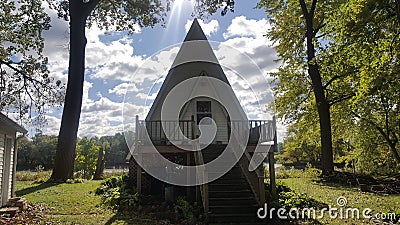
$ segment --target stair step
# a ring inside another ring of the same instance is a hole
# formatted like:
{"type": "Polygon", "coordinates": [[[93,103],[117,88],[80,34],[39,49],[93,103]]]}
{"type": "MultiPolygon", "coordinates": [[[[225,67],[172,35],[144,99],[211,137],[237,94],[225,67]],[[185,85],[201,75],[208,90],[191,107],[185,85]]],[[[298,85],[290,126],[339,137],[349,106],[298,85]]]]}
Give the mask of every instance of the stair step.
{"type": "Polygon", "coordinates": [[[224,191],[229,190],[233,191],[242,190],[248,190],[248,186],[243,184],[224,184],[220,183],[222,184],[215,184],[209,185],[209,191],[224,191]]]}
{"type": "Polygon", "coordinates": [[[247,187],[248,187],[248,186],[247,182],[246,182],[241,179],[230,179],[224,178],[220,178],[216,180],[212,182],[211,181],[208,185],[210,186],[215,185],[228,185],[226,186],[233,185],[243,185],[247,187]]]}
{"type": "Polygon", "coordinates": [[[246,204],[246,207],[243,207],[243,205],[214,205],[209,207],[209,209],[210,213],[219,214],[237,214],[235,215],[244,214],[252,214],[256,215],[257,211],[259,207],[255,204],[251,205],[250,204],[246,204]]]}
{"type": "Polygon", "coordinates": [[[225,198],[209,198],[209,205],[215,206],[224,205],[240,205],[244,206],[257,204],[254,198],[252,197],[238,197],[234,198],[229,197],[225,198]]]}
{"type": "Polygon", "coordinates": [[[217,191],[209,190],[209,194],[210,198],[219,197],[229,197],[233,198],[240,197],[252,197],[253,193],[249,190],[239,190],[231,191],[227,190],[223,191],[217,191]]]}
{"type": "Polygon", "coordinates": [[[209,225],[265,225],[265,223],[263,222],[235,222],[231,223],[227,222],[229,223],[209,223],[209,225]]]}
{"type": "Polygon", "coordinates": [[[261,222],[261,219],[258,218],[256,213],[250,213],[236,214],[228,213],[224,214],[220,213],[216,214],[210,213],[208,216],[210,224],[211,223],[234,223],[232,224],[240,223],[244,223],[248,224],[254,222],[261,222]]]}
{"type": "Polygon", "coordinates": [[[19,211],[19,207],[4,207],[6,208],[1,208],[0,211],[0,215],[9,215],[7,216],[12,217],[19,211]]]}
{"type": "MultiPolygon", "coordinates": [[[[210,225],[227,225],[231,224],[242,225],[259,225],[264,223],[257,216],[258,204],[246,180],[238,163],[225,174],[214,181],[208,184],[209,198],[209,212],[208,216],[210,225]]],[[[203,158],[205,162],[210,162],[219,156],[222,152],[226,150],[226,145],[220,145],[216,146],[210,146],[202,150],[203,158]]],[[[207,171],[210,177],[216,177],[220,172],[225,170],[228,163],[217,167],[213,168],[214,171],[207,171]]]]}

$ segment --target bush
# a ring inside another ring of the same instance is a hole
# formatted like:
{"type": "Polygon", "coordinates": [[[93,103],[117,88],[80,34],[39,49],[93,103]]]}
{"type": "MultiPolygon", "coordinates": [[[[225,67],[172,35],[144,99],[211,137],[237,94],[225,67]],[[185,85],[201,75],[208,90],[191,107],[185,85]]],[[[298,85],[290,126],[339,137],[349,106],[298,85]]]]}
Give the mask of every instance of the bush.
{"type": "Polygon", "coordinates": [[[70,184],[79,183],[84,183],[86,180],[82,178],[76,178],[72,179],[69,179],[65,182],[70,184]]]}
{"type": "Polygon", "coordinates": [[[180,218],[183,218],[182,221],[185,224],[193,224],[197,222],[202,218],[200,218],[201,212],[200,207],[191,204],[183,198],[181,197],[179,197],[176,202],[174,207],[180,218]]]}
{"type": "Polygon", "coordinates": [[[289,209],[294,208],[300,209],[307,208],[313,208],[311,207],[317,208],[321,203],[311,197],[308,196],[304,193],[297,193],[285,184],[281,182],[277,182],[276,186],[278,197],[278,199],[273,199],[272,194],[270,191],[268,182],[267,184],[266,182],[266,196],[267,204],[272,207],[277,208],[283,208],[287,209],[287,214],[289,211],[289,209]]]}
{"type": "Polygon", "coordinates": [[[129,182],[129,176],[120,176],[116,177],[114,176],[104,180],[101,184],[99,188],[96,189],[95,194],[102,196],[101,200],[102,204],[112,207],[129,206],[136,206],[142,203],[143,197],[137,193],[130,187],[129,182]]]}
{"type": "Polygon", "coordinates": [[[316,178],[321,176],[322,175],[322,171],[320,169],[312,167],[313,166],[309,163],[307,163],[307,166],[304,172],[304,176],[302,177],[307,178],[316,178]]]}
{"type": "Polygon", "coordinates": [[[74,176],[79,178],[90,179],[91,179],[94,174],[96,168],[96,164],[100,147],[96,145],[96,140],[94,139],[89,139],[85,137],[81,139],[77,142],[76,149],[76,155],[75,159],[74,168],[75,173],[74,176]]]}
{"type": "Polygon", "coordinates": [[[111,177],[124,176],[128,174],[128,172],[126,171],[111,171],[113,172],[104,171],[101,177],[103,178],[101,179],[106,179],[111,177]]]}
{"type": "MultiPolygon", "coordinates": [[[[295,169],[293,166],[289,168],[291,169],[286,169],[284,166],[280,167],[277,173],[276,174],[276,178],[278,179],[297,178],[315,178],[319,177],[322,173],[323,172],[319,169],[315,168],[309,163],[307,163],[307,167],[304,170],[300,169],[295,169]]],[[[265,170],[265,176],[269,178],[269,171],[267,167],[263,170],[265,170]]]]}
{"type": "Polygon", "coordinates": [[[19,181],[32,181],[36,183],[42,183],[46,181],[50,178],[51,174],[52,171],[18,171],[16,174],[16,180],[19,181]]]}

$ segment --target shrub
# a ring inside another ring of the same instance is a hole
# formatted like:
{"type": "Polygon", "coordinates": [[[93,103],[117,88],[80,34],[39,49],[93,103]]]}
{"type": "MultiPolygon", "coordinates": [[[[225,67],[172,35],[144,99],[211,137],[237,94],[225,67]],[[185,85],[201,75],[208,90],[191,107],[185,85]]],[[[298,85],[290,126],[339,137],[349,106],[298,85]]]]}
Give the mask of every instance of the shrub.
{"type": "MultiPolygon", "coordinates": [[[[309,163],[307,163],[307,165],[305,169],[304,170],[300,169],[295,169],[293,166],[288,169],[287,169],[283,166],[279,168],[278,172],[276,174],[276,178],[278,179],[297,178],[315,178],[319,177],[322,173],[323,172],[319,169],[315,168],[309,163]]],[[[269,177],[269,171],[267,167],[264,170],[266,178],[267,177],[269,177]]]]}
{"type": "Polygon", "coordinates": [[[108,172],[110,171],[104,171],[102,174],[102,179],[106,179],[111,177],[124,176],[128,174],[128,172],[126,171],[114,171],[108,172]]]}
{"type": "Polygon", "coordinates": [[[74,168],[75,173],[74,176],[79,178],[90,179],[91,179],[94,174],[96,168],[96,164],[99,150],[100,150],[100,147],[96,145],[96,140],[84,137],[84,138],[80,139],[77,144],[76,147],[76,155],[75,159],[74,168]]]}
{"type": "Polygon", "coordinates": [[[76,178],[72,179],[69,179],[65,182],[70,184],[79,183],[84,183],[85,181],[85,179],[81,178],[76,178]]]}
{"type": "Polygon", "coordinates": [[[192,224],[197,222],[201,219],[200,216],[200,209],[197,205],[193,205],[191,204],[183,198],[181,197],[179,197],[176,202],[174,206],[176,212],[178,213],[179,217],[184,218],[182,219],[183,221],[182,222],[186,224],[192,224]]]}
{"type": "Polygon", "coordinates": [[[316,178],[321,176],[322,175],[322,171],[320,169],[312,167],[313,166],[309,163],[307,163],[307,166],[304,172],[304,176],[302,177],[307,178],[316,178]]]}
{"type": "Polygon", "coordinates": [[[278,199],[273,199],[272,194],[270,191],[268,182],[267,184],[266,182],[266,196],[267,204],[272,207],[277,208],[284,208],[288,210],[285,212],[289,212],[289,209],[294,208],[300,209],[307,208],[312,208],[312,207],[316,208],[321,204],[316,200],[311,197],[308,196],[304,193],[297,193],[285,184],[281,182],[278,181],[276,185],[278,199]]]}
{"type": "Polygon", "coordinates": [[[36,183],[42,183],[46,181],[50,178],[51,174],[51,171],[38,171],[40,172],[32,171],[18,171],[16,174],[16,180],[21,181],[32,181],[36,183]]]}
{"type": "Polygon", "coordinates": [[[135,192],[135,190],[130,187],[129,182],[129,176],[120,176],[116,177],[114,176],[104,180],[101,184],[99,188],[96,189],[95,194],[97,195],[101,195],[101,200],[102,204],[112,207],[129,206],[134,206],[138,205],[142,202],[143,198],[142,196],[135,192]]]}

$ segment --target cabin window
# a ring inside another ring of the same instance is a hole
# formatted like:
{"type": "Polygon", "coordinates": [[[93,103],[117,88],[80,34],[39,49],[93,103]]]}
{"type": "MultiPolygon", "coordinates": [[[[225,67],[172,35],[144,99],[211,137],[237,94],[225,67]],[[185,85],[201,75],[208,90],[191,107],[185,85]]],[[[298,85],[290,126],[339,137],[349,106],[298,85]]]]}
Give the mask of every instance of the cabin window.
{"type": "MultiPolygon", "coordinates": [[[[197,110],[197,123],[198,125],[201,120],[202,119],[206,117],[212,118],[211,109],[211,101],[197,101],[197,107],[196,112],[197,110]]],[[[211,123],[210,119],[209,121],[206,121],[206,124],[211,124],[211,123]]]]}

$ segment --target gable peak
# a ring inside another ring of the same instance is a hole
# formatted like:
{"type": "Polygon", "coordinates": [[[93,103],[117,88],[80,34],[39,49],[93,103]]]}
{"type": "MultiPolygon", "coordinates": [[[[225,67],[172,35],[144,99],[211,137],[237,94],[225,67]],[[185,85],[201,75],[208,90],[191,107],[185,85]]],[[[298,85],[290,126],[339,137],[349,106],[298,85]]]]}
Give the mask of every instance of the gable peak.
{"type": "Polygon", "coordinates": [[[204,40],[207,40],[206,36],[203,31],[196,17],[193,21],[191,26],[186,36],[184,41],[186,42],[187,41],[204,40]]]}

